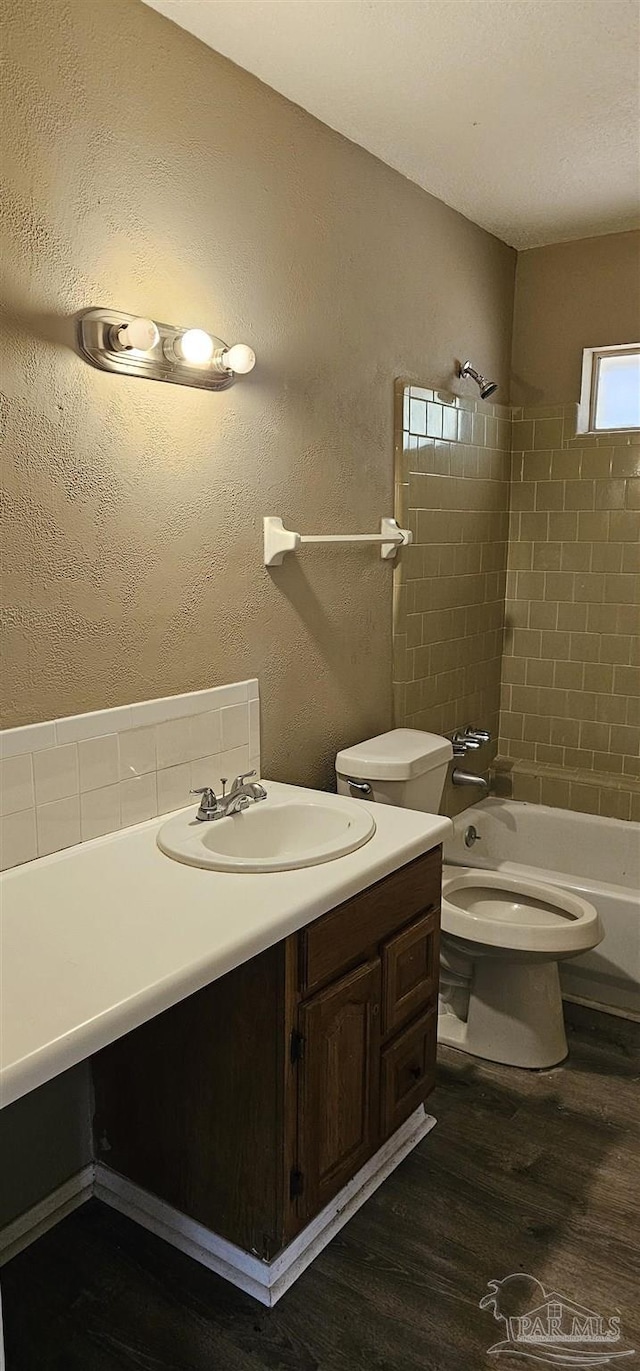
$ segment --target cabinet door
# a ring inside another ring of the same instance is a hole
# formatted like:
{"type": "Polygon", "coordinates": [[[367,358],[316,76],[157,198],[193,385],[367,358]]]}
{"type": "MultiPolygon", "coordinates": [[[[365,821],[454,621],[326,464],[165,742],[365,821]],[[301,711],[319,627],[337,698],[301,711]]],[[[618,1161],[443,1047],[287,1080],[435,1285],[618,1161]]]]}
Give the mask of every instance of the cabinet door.
{"type": "Polygon", "coordinates": [[[299,1185],[301,1217],[307,1219],[320,1210],[356,1172],[379,1145],[379,1098],[381,969],[379,959],[358,968],[324,990],[299,1009],[299,1024],[303,1049],[300,1065],[299,1112],[299,1185]]]}
{"type": "Polygon", "coordinates": [[[382,1089],[381,1126],[383,1139],[391,1136],[401,1124],[428,1096],[435,1084],[437,1024],[437,1006],[435,1003],[425,1014],[401,1033],[382,1053],[382,1089]]]}
{"type": "Polygon", "coordinates": [[[437,911],[433,911],[412,924],[386,943],[382,953],[383,975],[383,1035],[390,1036],[412,1019],[432,1001],[437,993],[439,968],[439,917],[437,911]]]}

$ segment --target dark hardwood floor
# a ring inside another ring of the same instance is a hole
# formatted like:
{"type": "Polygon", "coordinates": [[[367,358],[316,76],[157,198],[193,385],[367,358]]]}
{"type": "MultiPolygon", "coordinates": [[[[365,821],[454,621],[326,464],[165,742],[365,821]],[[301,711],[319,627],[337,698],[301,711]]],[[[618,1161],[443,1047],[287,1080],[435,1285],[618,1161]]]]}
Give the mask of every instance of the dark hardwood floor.
{"type": "MultiPolygon", "coordinates": [[[[640,1064],[640,1026],[571,1008],[569,1063],[544,1073],[532,1073],[480,1063],[446,1048],[440,1052],[439,1082],[431,1103],[439,1124],[272,1311],[268,1311],[186,1257],[93,1200],[3,1268],[2,1281],[8,1371],[476,1371],[493,1366],[508,1371],[528,1365],[521,1357],[489,1356],[486,1350],[503,1336],[503,1325],[478,1307],[489,1281],[521,1270],[571,1300],[607,1316],[620,1314],[625,1346],[640,1349],[638,1309],[638,1115],[640,1064]]],[[[640,1359],[629,1355],[620,1365],[640,1365],[640,1359]]]]}

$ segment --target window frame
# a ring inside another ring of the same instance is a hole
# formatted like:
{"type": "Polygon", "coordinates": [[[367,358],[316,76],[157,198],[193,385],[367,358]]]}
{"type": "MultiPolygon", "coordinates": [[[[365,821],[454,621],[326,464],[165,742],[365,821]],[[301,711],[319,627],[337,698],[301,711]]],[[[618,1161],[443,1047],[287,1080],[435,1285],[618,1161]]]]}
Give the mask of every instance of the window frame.
{"type": "Polygon", "coordinates": [[[634,427],[596,428],[595,423],[600,365],[602,358],[613,356],[640,355],[640,343],[629,343],[629,344],[583,349],[583,356],[581,394],[578,409],[577,433],[596,436],[608,433],[638,432],[634,427]]]}

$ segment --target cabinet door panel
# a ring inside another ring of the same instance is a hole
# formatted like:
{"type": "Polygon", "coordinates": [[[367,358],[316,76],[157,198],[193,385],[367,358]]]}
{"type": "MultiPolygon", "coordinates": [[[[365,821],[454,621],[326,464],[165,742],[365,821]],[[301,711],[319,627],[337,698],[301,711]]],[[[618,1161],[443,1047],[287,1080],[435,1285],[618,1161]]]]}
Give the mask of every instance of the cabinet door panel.
{"type": "Polygon", "coordinates": [[[379,1139],[379,1061],[381,974],[380,962],[376,960],[361,967],[317,995],[300,1009],[299,1025],[304,1042],[303,1057],[300,1064],[299,1123],[299,1169],[302,1174],[301,1211],[307,1220],[332,1198],[376,1149],[379,1139]]]}
{"type": "Polygon", "coordinates": [[[406,1029],[382,1053],[382,1114],[381,1127],[383,1139],[389,1137],[400,1125],[427,1097],[435,1085],[436,1059],[437,1005],[433,1004],[427,1013],[406,1029]]]}
{"type": "Polygon", "coordinates": [[[437,910],[418,920],[389,941],[383,948],[383,1035],[390,1035],[412,1019],[432,1001],[437,992],[439,971],[439,919],[437,910]]]}

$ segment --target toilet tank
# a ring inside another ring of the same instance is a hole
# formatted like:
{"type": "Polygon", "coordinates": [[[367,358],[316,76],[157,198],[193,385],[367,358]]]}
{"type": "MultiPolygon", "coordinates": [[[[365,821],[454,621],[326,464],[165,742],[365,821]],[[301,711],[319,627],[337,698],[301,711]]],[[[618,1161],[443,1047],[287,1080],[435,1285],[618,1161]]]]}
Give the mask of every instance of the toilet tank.
{"type": "Polygon", "coordinates": [[[398,728],[340,751],[336,758],[338,793],[434,814],[439,812],[448,765],[453,755],[452,743],[444,737],[412,729],[398,728]]]}

